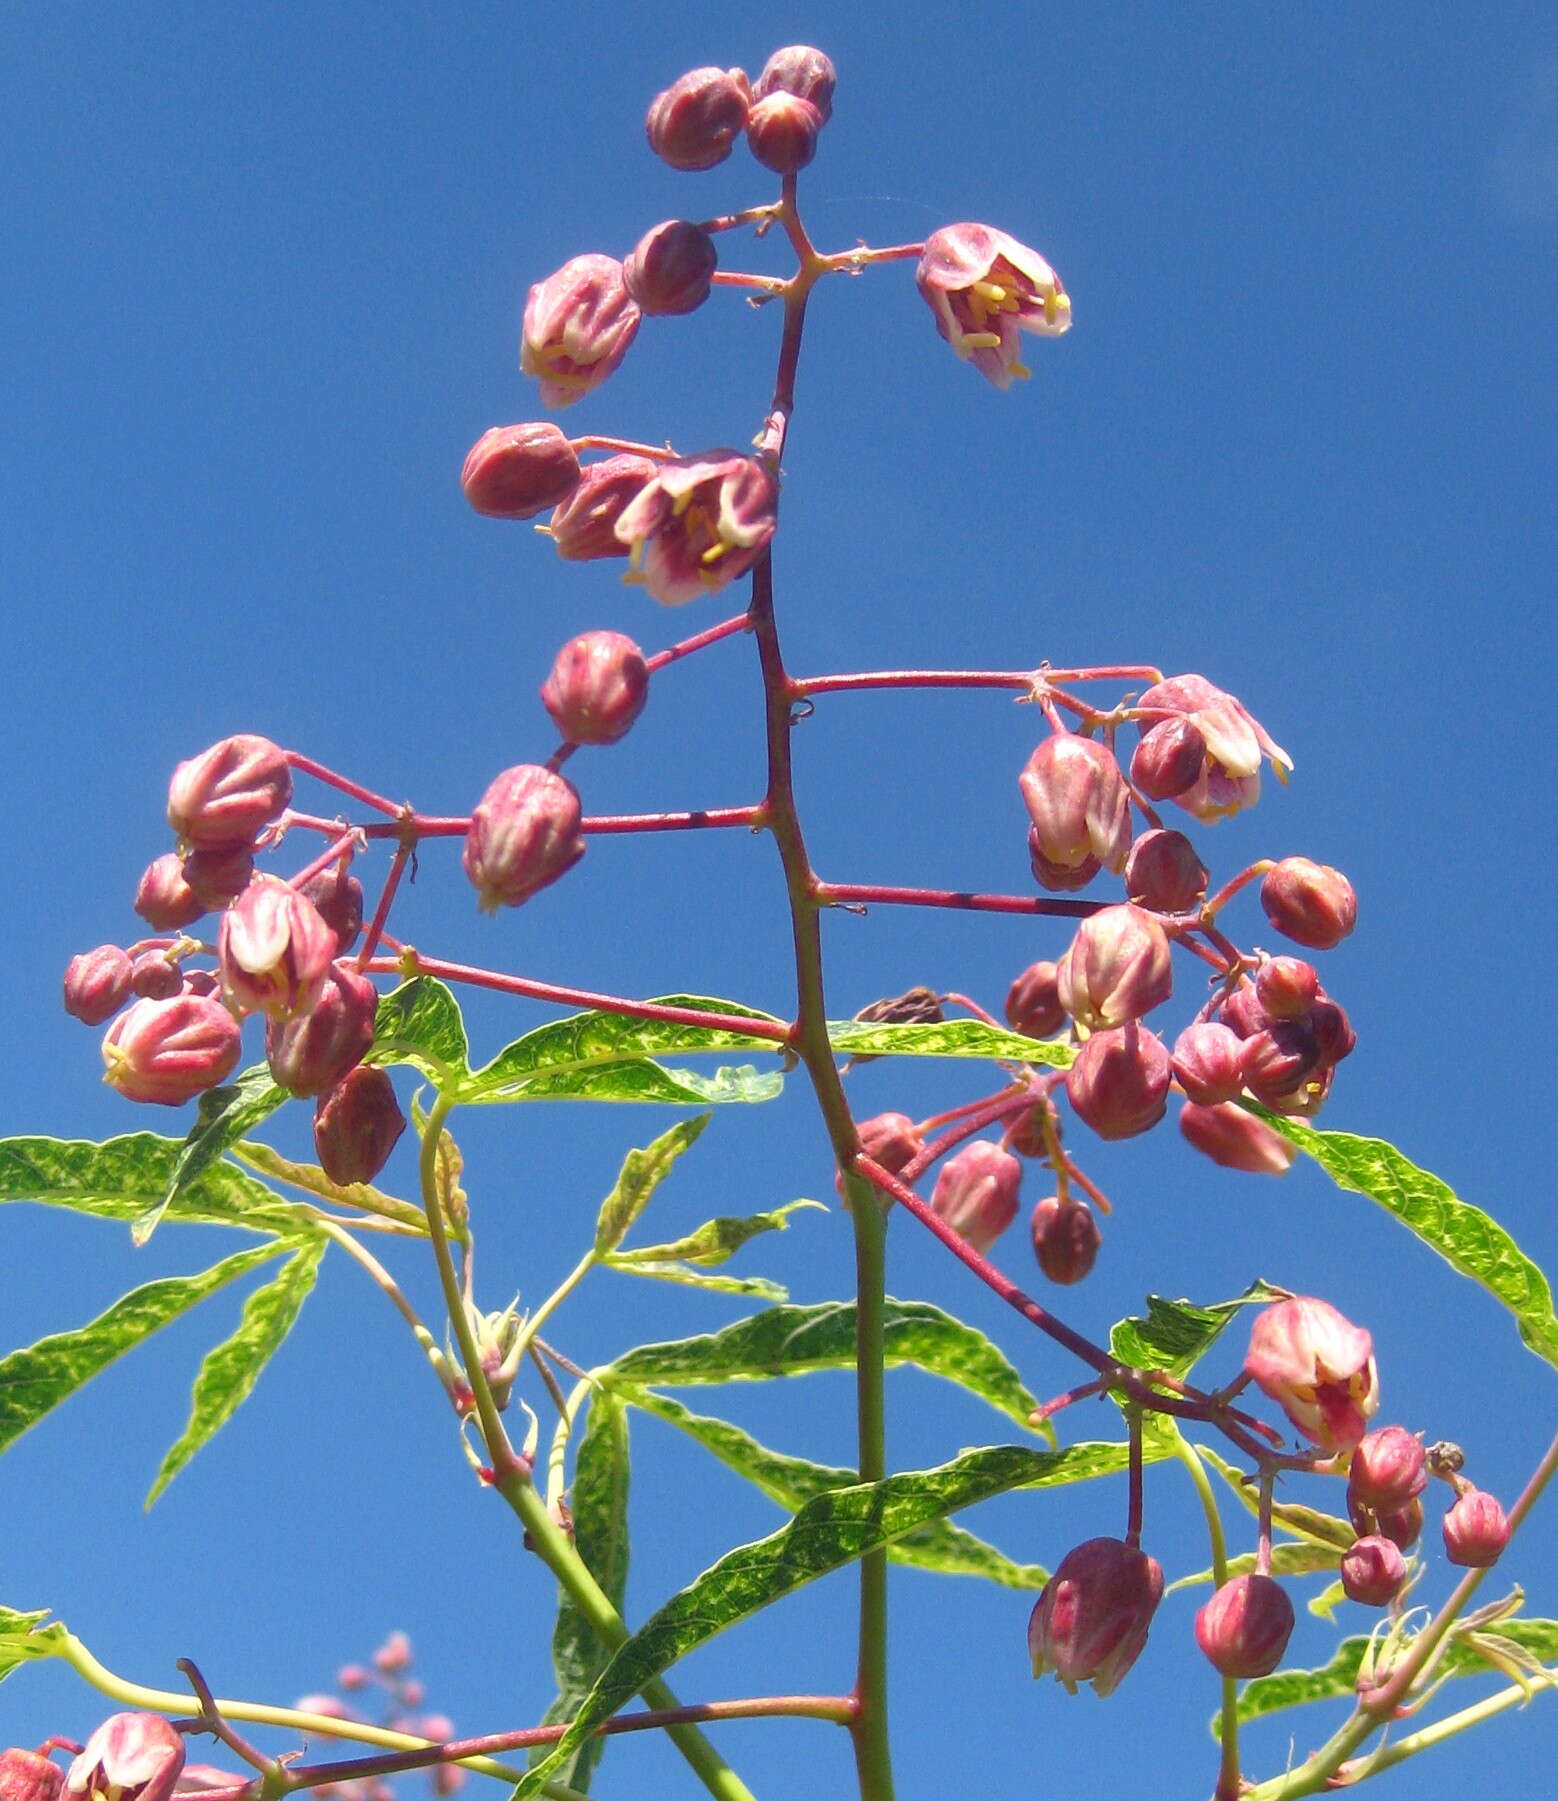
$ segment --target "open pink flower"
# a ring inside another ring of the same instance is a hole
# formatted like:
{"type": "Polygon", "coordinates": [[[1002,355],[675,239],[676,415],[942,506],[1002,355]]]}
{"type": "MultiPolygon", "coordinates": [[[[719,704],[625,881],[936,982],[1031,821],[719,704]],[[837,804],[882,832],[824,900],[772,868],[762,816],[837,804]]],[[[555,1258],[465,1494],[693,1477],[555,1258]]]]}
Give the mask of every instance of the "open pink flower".
{"type": "Polygon", "coordinates": [[[1176,718],[1186,719],[1196,727],[1205,743],[1206,754],[1202,769],[1189,788],[1171,797],[1196,818],[1209,822],[1235,814],[1259,800],[1261,760],[1268,757],[1280,782],[1293,767],[1292,760],[1237,699],[1195,673],[1166,679],[1149,688],[1138,700],[1144,734],[1152,724],[1176,718]]]}
{"type": "Polygon", "coordinates": [[[920,293],[933,310],[939,333],[961,357],[1002,390],[1031,373],[1020,361],[1017,342],[1022,331],[1055,338],[1071,328],[1071,303],[1054,271],[1040,254],[995,228],[967,221],[939,229],[927,241],[915,276],[920,293]]]}
{"type": "Polygon", "coordinates": [[[602,383],[619,366],[637,332],[641,310],[628,294],[621,265],[616,259],[594,253],[574,257],[552,275],[530,289],[522,323],[521,372],[539,378],[542,403],[555,408],[565,408],[602,383]]]}
{"type": "Polygon", "coordinates": [[[1378,1380],[1370,1333],[1350,1322],[1326,1302],[1312,1297],[1295,1297],[1264,1309],[1254,1321],[1244,1370],[1269,1397],[1278,1403],[1296,1428],[1326,1452],[1350,1450],[1364,1437],[1368,1420],[1378,1408],[1378,1380]]]}
{"type": "Polygon", "coordinates": [[[615,536],[631,552],[632,570],[654,598],[666,604],[681,604],[722,588],[749,569],[775,532],[779,481],[767,462],[749,454],[723,448],[662,463],[616,519],[615,536]]]}

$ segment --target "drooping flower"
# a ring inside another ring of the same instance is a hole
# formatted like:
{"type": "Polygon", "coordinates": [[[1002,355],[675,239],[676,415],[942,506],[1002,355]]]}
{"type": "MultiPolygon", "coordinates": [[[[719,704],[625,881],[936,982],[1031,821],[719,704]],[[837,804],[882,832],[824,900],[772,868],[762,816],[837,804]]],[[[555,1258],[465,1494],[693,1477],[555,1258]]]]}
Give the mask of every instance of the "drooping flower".
{"type": "Polygon", "coordinates": [[[1292,1602],[1280,1584],[1267,1574],[1249,1573],[1228,1580],[1200,1610],[1195,1621],[1195,1635],[1201,1651],[1222,1675],[1240,1680],[1269,1674],[1279,1663],[1294,1629],[1295,1617],[1292,1602]]]}
{"type": "Polygon", "coordinates": [[[95,1730],[66,1773],[63,1793],[67,1801],[169,1801],[184,1765],[185,1750],[183,1738],[164,1717],[147,1713],[123,1712],[111,1716],[95,1730]]]}
{"type": "Polygon", "coordinates": [[[1350,1322],[1328,1303],[1313,1297],[1296,1297],[1267,1307],[1255,1318],[1244,1369],[1269,1398],[1278,1403],[1294,1426],[1326,1452],[1349,1450],[1359,1443],[1379,1402],[1378,1380],[1370,1333],[1350,1322]]]}
{"type": "Polygon", "coordinates": [[[1129,793],[1111,750],[1104,743],[1069,732],[1057,732],[1039,744],[1020,774],[1019,785],[1033,825],[1033,851],[1058,871],[1085,869],[1093,860],[1117,874],[1124,869],[1131,843],[1129,793]]]}
{"type": "Polygon", "coordinates": [[[1194,724],[1206,746],[1202,770],[1188,788],[1172,796],[1176,804],[1207,823],[1234,814],[1255,803],[1260,793],[1260,768],[1263,757],[1269,759],[1278,778],[1285,782],[1292,760],[1237,699],[1198,674],[1185,674],[1161,681],[1144,692],[1136,704],[1144,734],[1151,735],[1154,725],[1179,717],[1194,724]]]}
{"type": "Polygon", "coordinates": [[[1056,338],[1071,326],[1071,303],[1053,269],[1042,256],[1000,230],[977,223],[965,222],[943,227],[928,238],[915,275],[919,291],[933,311],[940,336],[999,389],[1006,390],[1015,379],[1031,375],[1017,354],[1020,331],[1056,338]]]}
{"type": "Polygon", "coordinates": [[[1086,1541],[1068,1553],[1053,1572],[1030,1616],[1028,1640],[1035,1678],[1051,1670],[1073,1694],[1078,1683],[1090,1680],[1099,1696],[1108,1696],[1116,1688],[1144,1648],[1153,1616],[1163,1592],[1163,1573],[1158,1563],[1139,1548],[1111,1538],[1101,1537],[1086,1541]]]}
{"type": "Polygon", "coordinates": [[[539,378],[542,403],[555,408],[567,407],[604,382],[624,358],[640,324],[640,309],[627,292],[621,263],[610,257],[592,252],[572,259],[552,275],[530,289],[524,314],[521,353],[521,372],[539,378]]]}
{"type": "Polygon", "coordinates": [[[617,517],[614,536],[631,551],[631,578],[638,577],[654,598],[666,604],[682,604],[723,587],[750,569],[775,532],[779,483],[770,465],[756,456],[724,448],[661,463],[617,517]]]}

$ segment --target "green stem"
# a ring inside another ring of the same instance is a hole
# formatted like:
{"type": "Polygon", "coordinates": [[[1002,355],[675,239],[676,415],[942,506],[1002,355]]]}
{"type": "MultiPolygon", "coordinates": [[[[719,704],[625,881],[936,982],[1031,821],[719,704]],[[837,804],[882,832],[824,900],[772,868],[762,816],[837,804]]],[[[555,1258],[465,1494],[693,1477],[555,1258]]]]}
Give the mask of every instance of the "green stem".
{"type": "Polygon", "coordinates": [[[1375,1775],[1512,1707],[1526,1703],[1531,1697],[1528,1689],[1517,1683],[1499,1692],[1381,1748],[1367,1758],[1357,1770],[1355,1779],[1375,1775]]]}
{"type": "Polygon", "coordinates": [[[599,1261],[593,1246],[559,1285],[526,1320],[517,1335],[514,1345],[509,1354],[516,1362],[525,1352],[542,1326],[599,1261]]]}
{"type": "MultiPolygon", "coordinates": [[[[1187,1470],[1202,1506],[1207,1526],[1214,1590],[1227,1581],[1226,1540],[1215,1493],[1201,1457],[1176,1428],[1174,1435],[1176,1455],[1187,1470]]],[[[1224,1676],[1221,1681],[1220,1739],[1221,1757],[1215,1801],[1233,1801],[1240,1791],[1239,1723],[1237,1705],[1238,1695],[1237,1680],[1224,1676]]]]}

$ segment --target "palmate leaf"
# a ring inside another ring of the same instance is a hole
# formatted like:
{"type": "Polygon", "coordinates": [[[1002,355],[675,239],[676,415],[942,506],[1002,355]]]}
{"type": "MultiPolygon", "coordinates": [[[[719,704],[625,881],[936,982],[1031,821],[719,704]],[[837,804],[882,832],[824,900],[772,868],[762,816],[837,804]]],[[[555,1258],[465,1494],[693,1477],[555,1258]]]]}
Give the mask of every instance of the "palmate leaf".
{"type": "Polygon", "coordinates": [[[281,1241],[239,1252],[197,1275],[157,1279],[123,1296],[94,1321],[78,1329],[51,1336],[0,1359],[0,1451],[99,1372],[179,1316],[239,1276],[290,1247],[281,1241]]]}
{"type": "Polygon", "coordinates": [[[935,1469],[901,1473],[883,1481],[827,1491],[804,1505],[787,1525],[761,1541],[733,1549],[670,1600],[615,1654],[558,1744],[516,1785],[514,1801],[529,1797],[600,1724],[673,1663],[735,1623],[806,1584],[953,1511],[1013,1488],[1067,1483],[1124,1467],[1124,1446],[1085,1444],[1054,1452],[1004,1446],[972,1450],[935,1469]]]}
{"type": "Polygon", "coordinates": [[[643,1149],[632,1149],[627,1153],[615,1184],[599,1210],[595,1238],[595,1251],[599,1256],[615,1250],[676,1162],[704,1131],[711,1115],[707,1113],[677,1123],[643,1149]]]}
{"type": "Polygon", "coordinates": [[[973,1019],[958,1019],[935,1023],[889,1023],[852,1020],[828,1022],[829,1041],[836,1052],[849,1055],[978,1058],[1041,1064],[1056,1068],[1068,1068],[1076,1056],[1075,1047],[1060,1041],[1041,1041],[973,1019]]]}
{"type": "MultiPolygon", "coordinates": [[[[1311,1574],[1336,1569],[1343,1554],[1342,1550],[1307,1541],[1274,1543],[1271,1554],[1271,1573],[1278,1576],[1311,1574]]],[[[1213,1581],[1213,1570],[1207,1568],[1178,1579],[1169,1585],[1165,1592],[1171,1593],[1184,1588],[1208,1585],[1213,1581]]],[[[1248,1552],[1227,1559],[1226,1567],[1229,1578],[1254,1572],[1256,1565],[1256,1553],[1248,1552]]]]}
{"type": "MultiPolygon", "coordinates": [[[[633,1390],[627,1396],[633,1404],[683,1431],[769,1498],[792,1513],[820,1494],[855,1484],[856,1472],[790,1456],[767,1447],[730,1422],[694,1413],[669,1397],[647,1390],[633,1390]]],[[[892,1560],[940,1573],[979,1576],[1016,1589],[1037,1589],[1047,1581],[1047,1572],[1039,1566],[1017,1564],[987,1543],[945,1519],[935,1519],[913,1530],[887,1548],[892,1560]]]]}
{"type": "MultiPolygon", "coordinates": [[[[597,1390],[591,1397],[586,1429],[577,1453],[571,1497],[575,1549],[619,1614],[623,1605],[629,1562],[628,1500],[630,1476],[629,1439],[625,1406],[613,1393],[597,1390]]],[[[546,1725],[571,1720],[609,1661],[612,1651],[568,1594],[561,1588],[552,1648],[559,1693],[544,1717],[546,1725]]],[[[580,1743],[555,1772],[555,1778],[578,1790],[585,1790],[607,1740],[595,1737],[580,1743]]],[[[538,1748],[531,1756],[534,1762],[545,1752],[538,1748]]]]}
{"type": "Polygon", "coordinates": [[[636,1264],[682,1259],[703,1267],[716,1267],[727,1261],[734,1252],[759,1235],[789,1229],[789,1215],[798,1210],[828,1211],[820,1202],[802,1199],[771,1210],[748,1216],[721,1216],[705,1222],[691,1233],[666,1243],[617,1251],[606,1259],[615,1268],[630,1269],[636,1264]]]}
{"type": "Polygon", "coordinates": [[[281,1106],[290,1096],[274,1083],[267,1065],[261,1064],[243,1071],[232,1083],[210,1090],[199,1098],[196,1120],[175,1158],[163,1195],[131,1224],[132,1242],[144,1246],[177,1197],[230,1147],[281,1106]]]}
{"type": "MultiPolygon", "coordinates": [[[[166,1192],[183,1147],[180,1141],[143,1131],[98,1143],[26,1136],[0,1141],[0,1201],[29,1201],[59,1207],[105,1219],[130,1222],[144,1215],[166,1192]]],[[[308,1230],[307,1209],[287,1201],[225,1161],[215,1161],[182,1184],[166,1215],[169,1221],[229,1226],[252,1232],[295,1234],[308,1230]]]]}
{"type": "Polygon", "coordinates": [[[68,1633],[61,1622],[45,1623],[49,1610],[20,1611],[0,1606],[0,1681],[25,1662],[55,1655],[68,1633]]]}
{"type": "MultiPolygon", "coordinates": [[[[836,1301],[813,1306],[776,1306],[708,1335],[636,1347],[596,1374],[608,1382],[618,1380],[637,1386],[675,1386],[777,1378],[855,1366],[855,1304],[836,1301]]],[[[1001,1351],[978,1331],[926,1302],[900,1302],[889,1298],[885,1303],[885,1354],[888,1365],[912,1364],[964,1387],[1025,1428],[1038,1404],[1001,1351]]]]}
{"type": "Polygon", "coordinates": [[[1396,1217],[1460,1273],[1479,1283],[1508,1308],[1527,1347],[1553,1365],[1558,1365],[1558,1326],[1550,1285],[1538,1266],[1525,1256],[1505,1229],[1480,1209],[1460,1199],[1441,1179],[1416,1166],[1386,1141],[1316,1128],[1254,1106],[1250,1109],[1322,1166],[1340,1188],[1370,1197],[1396,1217]]]}
{"type": "Polygon", "coordinates": [[[267,1361],[285,1340],[312,1288],[326,1243],[322,1238],[303,1244],[270,1282],[254,1291],[246,1300],[236,1332],[206,1356],[194,1385],[191,1412],[185,1431],[165,1456],[144,1504],[148,1509],[191,1458],[224,1426],[251,1392],[267,1361]]]}

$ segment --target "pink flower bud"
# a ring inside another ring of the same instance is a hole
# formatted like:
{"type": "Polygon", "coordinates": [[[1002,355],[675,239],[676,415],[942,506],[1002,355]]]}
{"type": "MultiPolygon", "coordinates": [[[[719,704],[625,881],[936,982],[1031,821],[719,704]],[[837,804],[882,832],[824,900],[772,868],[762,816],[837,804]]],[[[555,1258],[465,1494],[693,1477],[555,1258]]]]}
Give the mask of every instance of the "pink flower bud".
{"type": "Polygon", "coordinates": [[[311,1008],[321,993],[337,950],[336,938],[311,902],[279,878],[261,875],[224,913],[218,936],[217,953],[225,995],[242,1012],[259,1012],[278,1020],[292,1019],[311,1008]]]}
{"type": "Polygon", "coordinates": [[[1102,1536],[1085,1542],[1066,1554],[1041,1593],[1029,1620],[1028,1643],[1035,1679],[1050,1670],[1073,1694],[1079,1682],[1090,1681],[1099,1696],[1107,1696],[1119,1685],[1144,1648],[1154,1613],[1164,1591],[1161,1566],[1136,1546],[1102,1536]]]}
{"type": "MultiPolygon", "coordinates": [[[[1404,1551],[1410,1549],[1420,1538],[1424,1522],[1424,1509],[1420,1499],[1414,1499],[1401,1508],[1384,1511],[1373,1515],[1373,1523],[1376,1531],[1404,1551]]],[[[1359,1522],[1354,1520],[1355,1529],[1359,1522]]]]}
{"type": "Polygon", "coordinates": [[[616,519],[616,538],[630,549],[633,572],[657,601],[679,605],[722,588],[751,568],[776,530],[779,485],[767,461],[735,450],[715,449],[694,457],[672,459],[660,464],[616,519]]]}
{"type": "Polygon", "coordinates": [[[412,1661],[412,1651],[409,1639],[403,1631],[392,1632],[373,1655],[374,1666],[381,1674],[388,1675],[398,1674],[409,1668],[412,1661]]]}
{"type": "Polygon", "coordinates": [[[298,892],[310,901],[336,937],[338,956],[345,956],[352,948],[362,930],[364,899],[362,883],[347,873],[345,862],[340,861],[318,872],[299,888],[298,892]]]}
{"type": "Polygon", "coordinates": [[[231,736],[176,767],[169,788],[168,821],[183,842],[196,848],[252,844],[255,837],[281,815],[292,797],[292,774],[283,752],[268,740],[250,733],[231,736]]]}
{"type": "Polygon", "coordinates": [[[697,309],[708,297],[718,258],[713,236],[701,225],[685,220],[673,220],[657,225],[642,237],[624,263],[624,279],[629,294],[644,314],[652,316],[680,316],[697,309]]]}
{"type": "Polygon", "coordinates": [[[207,998],[220,998],[221,988],[219,980],[213,971],[206,970],[190,970],[184,976],[183,988],[186,993],[207,998]]]}
{"type": "Polygon", "coordinates": [[[744,129],[752,93],[743,71],[706,67],[690,71],[653,99],[646,118],[646,133],[651,150],[675,170],[696,171],[714,167],[730,155],[736,135],[744,129]]]}
{"type": "Polygon", "coordinates": [[[1223,1676],[1240,1679],[1264,1676],[1274,1670],[1285,1652],[1295,1624],[1294,1608],[1283,1587],[1269,1575],[1245,1574],[1226,1582],[1200,1610],[1195,1621],[1195,1638],[1204,1655],[1223,1676]]]}
{"type": "Polygon", "coordinates": [[[1260,1002],[1254,983],[1241,979],[1217,1008],[1217,1018],[1243,1040],[1247,1040],[1268,1029],[1275,1023],[1260,1002]]]}
{"type": "Polygon", "coordinates": [[[387,1073],[375,1066],[359,1064],[316,1101],[314,1132],[317,1159],[330,1180],[342,1186],[371,1182],[385,1165],[406,1124],[387,1073]]]}
{"type": "Polygon", "coordinates": [[[542,702],[565,741],[574,744],[607,745],[619,741],[636,722],[648,698],[649,674],[642,652],[632,640],[617,632],[598,630],[575,637],[563,647],[541,692],[542,702]]]}
{"type": "Polygon", "coordinates": [[[130,998],[133,963],[121,947],[105,944],[70,958],[63,982],[63,1004],[66,1012],[89,1026],[95,1026],[110,1018],[130,998]]]}
{"type": "Polygon", "coordinates": [[[1058,995],[1058,966],[1055,962],[1041,961],[1031,965],[1014,980],[1007,994],[1004,1011],[1007,1022],[1014,1030],[1036,1039],[1047,1038],[1059,1032],[1066,1023],[1067,1016],[1058,995]]]}
{"type": "Polygon", "coordinates": [[[795,173],[813,160],[823,122],[822,114],[810,101],[776,90],[754,104],[749,113],[746,130],[749,149],[758,163],[774,172],[784,175],[795,173]]]}
{"type": "Polygon", "coordinates": [[[1022,331],[1053,337],[1063,334],[1071,325],[1071,303],[1054,271],[1038,253],[997,229],[966,221],[939,229],[928,239],[915,275],[919,291],[933,312],[939,334],[964,359],[1001,390],[1031,373],[1020,361],[1017,342],[1022,331]]]}
{"type": "Polygon", "coordinates": [[[130,1100],[176,1106],[223,1082],[237,1064],[242,1044],[238,1023],[226,1007],[214,999],[184,993],[167,1000],[141,999],[114,1021],[104,1039],[105,1081],[130,1100]]]}
{"type": "Polygon", "coordinates": [[[1061,1004],[1076,1022],[1092,1031],[1138,1019],[1169,998],[1172,991],[1171,953],[1168,937],[1154,915],[1128,904],[1107,907],[1080,923],[1071,944],[1058,964],[1057,991],[1061,1004]]]}
{"type": "Polygon", "coordinates": [[[363,1665],[349,1664],[338,1670],[336,1678],[337,1686],[349,1693],[368,1687],[372,1680],[372,1675],[363,1665]]]}
{"type": "Polygon", "coordinates": [[[144,871],[139,883],[133,905],[136,913],[157,932],[179,931],[209,910],[192,891],[184,877],[181,860],[177,854],[171,852],[159,857],[144,871]]]}
{"type": "Polygon", "coordinates": [[[184,986],[183,979],[178,963],[170,960],[162,951],[149,951],[136,958],[132,966],[131,988],[136,995],[143,998],[166,999],[180,992],[184,986]]]}
{"type": "Polygon", "coordinates": [[[1199,675],[1188,674],[1167,679],[1148,689],[1136,704],[1145,724],[1156,715],[1159,722],[1180,718],[1193,724],[1205,743],[1206,755],[1199,775],[1190,786],[1174,795],[1175,802],[1201,820],[1211,821],[1237,812],[1257,801],[1260,791],[1259,771],[1263,757],[1269,758],[1279,779],[1285,780],[1293,762],[1238,701],[1199,675]]]}
{"type": "Polygon", "coordinates": [[[1036,837],[1035,854],[1063,869],[1074,869],[1095,857],[1115,874],[1122,872],[1130,846],[1130,805],[1128,791],[1110,749],[1102,743],[1067,732],[1055,733],[1037,747],[1018,779],[1036,837]]]}
{"type": "Polygon", "coordinates": [[[1075,866],[1064,866],[1053,862],[1044,855],[1037,827],[1029,827],[1028,845],[1031,868],[1036,882],[1047,891],[1059,893],[1075,892],[1087,886],[1099,874],[1102,864],[1096,856],[1089,856],[1075,866]]]}
{"type": "MultiPolygon", "coordinates": [[[[857,1123],[857,1132],[862,1150],[890,1174],[899,1175],[923,1148],[923,1140],[916,1128],[915,1123],[902,1113],[888,1112],[857,1123]]],[[[841,1199],[846,1199],[842,1176],[835,1176],[835,1187],[841,1199]]]]}
{"type": "Polygon", "coordinates": [[[1174,1074],[1189,1099],[1201,1107],[1210,1108],[1235,1099],[1243,1092],[1245,1044],[1229,1027],[1215,1022],[1201,1022],[1186,1027],[1176,1039],[1171,1056],[1174,1074]]]}
{"type": "Polygon", "coordinates": [[[1131,900],[1158,913],[1178,913],[1197,907],[1205,896],[1210,875],[1187,837],[1175,830],[1156,828],[1145,832],[1132,843],[1124,871],[1126,891],[1131,900]]]}
{"type": "Polygon", "coordinates": [[[1424,1448],[1419,1438],[1398,1424],[1370,1431],[1358,1442],[1349,1465],[1348,1503],[1364,1505],[1376,1512],[1398,1510],[1424,1491],[1428,1479],[1424,1448]]]}
{"type": "Polygon", "coordinates": [[[655,473],[658,465],[647,457],[621,453],[584,467],[575,491],[554,511],[547,529],[559,554],[569,560],[591,560],[629,555],[628,547],[617,538],[615,527],[623,511],[655,473]]]}
{"type": "Polygon", "coordinates": [[[1244,1370],[1270,1399],[1278,1403],[1296,1429],[1327,1452],[1349,1450],[1360,1442],[1378,1403],[1378,1381],[1370,1333],[1350,1323],[1330,1304],[1313,1297],[1296,1297],[1265,1308],[1254,1320],[1244,1370]]]}
{"type": "Polygon", "coordinates": [[[1511,1530],[1502,1506],[1492,1494],[1467,1486],[1444,1516],[1442,1526],[1446,1554],[1450,1562],[1462,1567],[1483,1568],[1496,1563],[1509,1542],[1511,1530]]]}
{"type": "Polygon", "coordinates": [[[1290,857],[1276,864],[1266,875],[1260,889],[1261,904],[1273,928],[1296,942],[1314,949],[1331,949],[1355,929],[1358,902],[1349,881],[1337,870],[1302,857],[1290,857]]]}
{"type": "Polygon", "coordinates": [[[1318,1040],[1306,1022],[1296,1019],[1276,1019],[1265,1029],[1244,1040],[1244,1072],[1246,1088],[1269,1106],[1290,1095],[1317,1067],[1320,1061],[1318,1040]]]}
{"type": "Polygon", "coordinates": [[[63,1773],[48,1757],[27,1749],[12,1747],[0,1751],[0,1801],[57,1801],[64,1778],[63,1773]]]}
{"type": "Polygon", "coordinates": [[[807,45],[791,45],[774,52],[768,59],[752,88],[753,99],[760,101],[776,91],[790,94],[812,103],[825,122],[831,115],[832,101],[836,86],[836,69],[830,58],[820,50],[807,45]]]}
{"type": "Polygon", "coordinates": [[[1292,1166],[1297,1148],[1263,1122],[1232,1102],[1209,1105],[1191,1102],[1180,1111],[1180,1131],[1188,1143],[1222,1167],[1253,1173],[1283,1175],[1292,1166]]]}
{"type": "Polygon", "coordinates": [[[218,910],[227,905],[248,886],[253,876],[254,860],[252,851],[246,843],[195,850],[185,855],[182,864],[183,877],[190,890],[208,912],[218,910]]]}
{"type": "Polygon", "coordinates": [[[530,289],[522,323],[521,372],[539,378],[542,403],[555,408],[567,407],[604,382],[622,361],[638,329],[641,312],[626,290],[619,261],[593,252],[573,258],[549,278],[530,289]]]}
{"type": "Polygon", "coordinates": [[[572,493],[581,473],[576,451],[558,427],[547,421],[488,428],[467,453],[460,479],[465,498],[479,515],[524,521],[562,502],[572,493]]]}
{"type": "Polygon", "coordinates": [[[1356,1046],[1356,1034],[1344,1009],[1324,995],[1323,991],[1309,1011],[1308,1022],[1316,1037],[1323,1061],[1328,1064],[1334,1064],[1346,1058],[1356,1046]]]}
{"type": "Polygon", "coordinates": [[[461,859],[467,875],[477,889],[479,911],[493,913],[500,905],[517,906],[561,877],[584,855],[585,844],[579,828],[582,815],[578,794],[565,778],[540,766],[524,764],[505,770],[491,783],[472,814],[461,859]]]}
{"type": "Polygon", "coordinates": [[[1341,1560],[1339,1573],[1343,1588],[1349,1598],[1361,1604],[1374,1607],[1386,1607],[1400,1594],[1406,1579],[1405,1561],[1401,1550],[1389,1539],[1374,1533],[1357,1539],[1341,1560]]]}
{"type": "Polygon", "coordinates": [[[268,1021],[266,1032],[266,1055],[276,1083],[298,1096],[314,1096],[333,1086],[362,1061],[373,1041],[378,996],[374,983],[345,962],[333,962],[319,995],[307,1013],[293,1019],[268,1021]]]}
{"type": "Polygon", "coordinates": [[[64,1778],[64,1801],[93,1801],[100,1796],[116,1801],[170,1801],[185,1760],[184,1740],[165,1718],[152,1714],[124,1712],[111,1716],[91,1734],[81,1754],[71,1764],[64,1778]]]}
{"type": "Polygon", "coordinates": [[[991,1140],[976,1140],[946,1161],[939,1172],[931,1200],[932,1210],[980,1253],[985,1255],[1017,1216],[1022,1167],[1020,1161],[991,1140]]]}
{"type": "Polygon", "coordinates": [[[1031,1223],[1032,1242],[1039,1267],[1049,1280],[1061,1285],[1072,1285],[1084,1279],[1092,1271],[1101,1239],[1096,1220],[1090,1207],[1083,1201],[1052,1196],[1039,1201],[1035,1209],[1031,1223]]]}
{"type": "Polygon", "coordinates": [[[1267,1014],[1274,1019],[1306,1019],[1320,993],[1318,974],[1313,965],[1303,960],[1283,955],[1267,958],[1258,969],[1255,979],[1256,995],[1267,1014]]]}
{"type": "Polygon", "coordinates": [[[1138,1135],[1157,1123],[1165,1114],[1171,1074],[1170,1056],[1159,1040],[1135,1023],[1094,1033],[1087,1041],[1065,1077],[1067,1096],[1078,1117],[1102,1137],[1113,1140],[1138,1135]]]}
{"type": "Polygon", "coordinates": [[[1192,719],[1183,716],[1161,721],[1145,730],[1132,759],[1130,770],[1132,784],[1150,800],[1159,801],[1174,798],[1186,792],[1198,779],[1205,764],[1207,752],[1205,739],[1192,719]]]}

